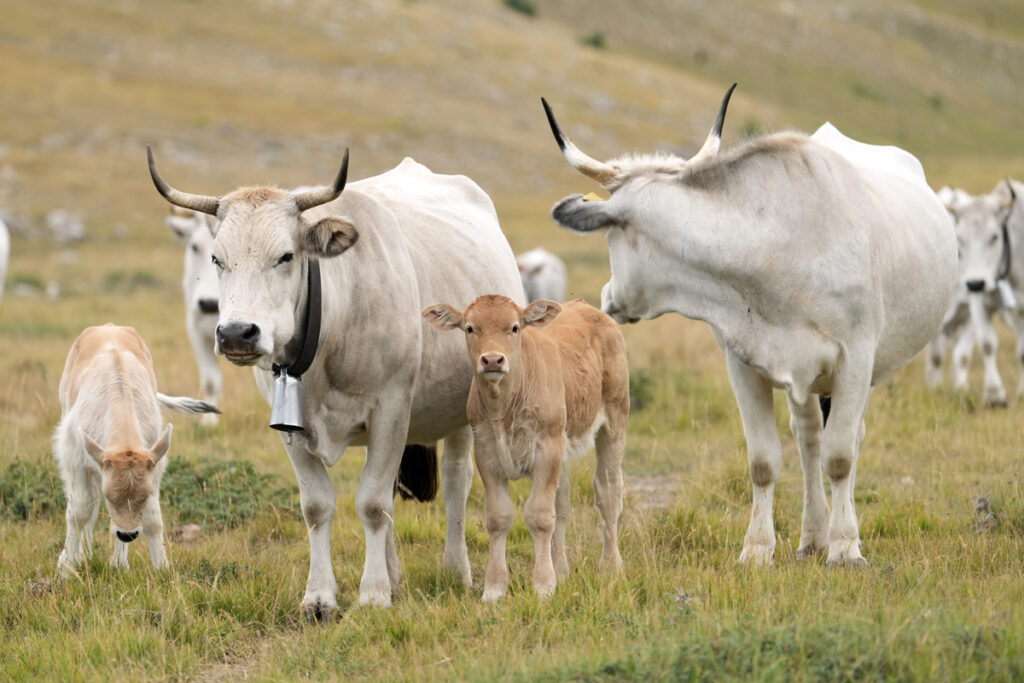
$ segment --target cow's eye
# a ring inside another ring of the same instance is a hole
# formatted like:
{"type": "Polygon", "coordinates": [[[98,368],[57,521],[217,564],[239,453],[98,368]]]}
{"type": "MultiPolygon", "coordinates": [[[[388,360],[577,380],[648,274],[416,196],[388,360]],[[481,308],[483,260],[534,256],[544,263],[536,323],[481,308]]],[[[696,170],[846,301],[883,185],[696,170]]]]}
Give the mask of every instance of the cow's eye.
{"type": "Polygon", "coordinates": [[[220,270],[224,270],[224,266],[221,261],[218,260],[216,256],[211,255],[211,260],[214,266],[216,267],[220,270]]]}
{"type": "Polygon", "coordinates": [[[465,330],[466,334],[471,334],[475,331],[472,325],[466,325],[465,330]]]}
{"type": "Polygon", "coordinates": [[[515,334],[519,332],[519,326],[518,324],[514,324],[512,327],[512,333],[515,334]]]}
{"type": "Polygon", "coordinates": [[[191,250],[193,253],[197,253],[199,252],[199,248],[198,245],[194,244],[191,245],[191,250]]]}
{"type": "Polygon", "coordinates": [[[292,261],[293,257],[293,252],[287,252],[279,258],[275,264],[275,267],[292,261]]]}

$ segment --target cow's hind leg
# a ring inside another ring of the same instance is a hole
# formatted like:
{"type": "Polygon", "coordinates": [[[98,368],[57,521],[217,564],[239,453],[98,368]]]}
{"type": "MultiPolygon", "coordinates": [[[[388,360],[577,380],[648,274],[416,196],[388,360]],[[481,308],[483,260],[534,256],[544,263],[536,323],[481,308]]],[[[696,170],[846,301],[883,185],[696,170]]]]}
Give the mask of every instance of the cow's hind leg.
{"type": "Polygon", "coordinates": [[[860,567],[868,565],[861,554],[858,523],[854,505],[854,484],[860,444],[864,434],[864,417],[870,395],[870,376],[874,361],[870,352],[858,354],[852,347],[841,359],[835,373],[832,397],[832,412],[822,437],[822,453],[824,469],[831,482],[832,502],[829,530],[827,565],[831,567],[860,567]]]}
{"type": "Polygon", "coordinates": [[[797,554],[802,559],[826,551],[828,538],[828,514],[822,477],[820,448],[823,425],[822,411],[813,395],[803,404],[796,403],[791,396],[787,395],[791,417],[790,427],[796,437],[802,465],[804,484],[804,501],[800,542],[797,554]]]}
{"type": "Polygon", "coordinates": [[[781,448],[775,420],[773,402],[773,387],[757,371],[741,362],[735,355],[727,351],[727,363],[730,379],[739,409],[746,439],[751,479],[753,484],[753,497],[751,517],[739,561],[766,566],[772,562],[776,543],[773,519],[774,487],[781,468],[781,448]]]}
{"type": "Polygon", "coordinates": [[[1016,356],[1020,369],[1020,373],[1017,390],[1017,397],[1024,396],[1024,308],[1018,308],[1004,312],[1004,319],[1014,330],[1016,337],[1016,356]]]}
{"type": "Polygon", "coordinates": [[[457,575],[467,587],[472,585],[472,576],[465,537],[465,526],[466,504],[472,482],[473,468],[471,455],[472,439],[472,430],[468,425],[446,436],[444,443],[444,449],[441,463],[442,473],[442,496],[445,502],[447,521],[446,538],[443,559],[443,566],[457,575]]]}
{"type": "Polygon", "coordinates": [[[329,621],[337,612],[336,590],[337,586],[330,555],[330,530],[335,511],[336,499],[334,487],[322,461],[309,453],[301,439],[295,439],[286,448],[296,474],[300,496],[300,504],[310,544],[310,562],[305,594],[300,605],[301,615],[311,621],[329,621]]]}
{"type": "Polygon", "coordinates": [[[603,519],[603,549],[600,567],[604,571],[614,572],[621,568],[622,562],[618,544],[618,523],[623,507],[623,464],[626,436],[626,415],[619,418],[609,417],[609,421],[599,429],[595,439],[596,453],[596,465],[593,483],[596,505],[603,519]]]}

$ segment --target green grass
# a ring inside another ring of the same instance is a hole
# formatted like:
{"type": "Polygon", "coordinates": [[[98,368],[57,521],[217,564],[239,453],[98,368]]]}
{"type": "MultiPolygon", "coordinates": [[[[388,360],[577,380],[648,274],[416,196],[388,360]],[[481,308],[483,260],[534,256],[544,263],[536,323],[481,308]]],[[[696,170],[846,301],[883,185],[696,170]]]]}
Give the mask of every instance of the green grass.
{"type": "MultiPolygon", "coordinates": [[[[56,388],[68,348],[82,327],[109,321],[134,325],[149,343],[163,392],[195,395],[199,383],[182,325],[180,248],[161,222],[166,209],[145,172],[144,145],[152,142],[167,180],[189,192],[219,193],[247,183],[309,184],[332,178],[343,147],[351,147],[353,180],[390,168],[407,154],[442,172],[466,173],[490,192],[515,251],[541,244],[566,258],[572,295],[596,302],[609,271],[605,244],[555,229],[547,213],[560,196],[595,188],[566,165],[552,141],[537,100],[545,94],[580,147],[600,158],[657,147],[693,151],[703,141],[726,84],[741,81],[726,126],[726,147],[757,131],[814,127],[826,118],[872,142],[904,144],[922,158],[931,181],[987,191],[1005,174],[1024,178],[1020,90],[1003,86],[1024,55],[1024,13],[1010,0],[989,0],[970,7],[946,0],[858,5],[845,23],[804,3],[732,3],[691,11],[684,2],[538,1],[529,21],[501,3],[397,2],[377,6],[312,0],[299,12],[283,3],[175,0],[152,6],[73,0],[60,6],[0,0],[0,156],[3,208],[36,230],[15,237],[7,292],[0,309],[0,680],[382,679],[391,680],[1016,680],[1024,674],[1024,490],[1018,403],[997,412],[981,408],[979,367],[969,393],[925,390],[920,359],[874,391],[855,496],[868,571],[827,571],[820,560],[796,561],[803,483],[784,400],[775,401],[785,460],[776,492],[777,552],[773,568],[756,569],[736,564],[751,509],[745,443],[721,356],[706,326],[670,316],[626,328],[634,402],[625,465],[630,491],[621,525],[623,572],[613,578],[597,572],[600,537],[588,456],[571,467],[570,579],[542,604],[531,593],[532,542],[521,519],[510,533],[511,592],[499,606],[479,603],[487,548],[481,485],[473,481],[466,538],[477,584],[468,590],[439,568],[445,530],[443,504],[396,503],[395,523],[405,582],[389,611],[358,607],[364,536],[352,503],[364,454],[353,448],[330,472],[339,494],[331,547],[342,617],[331,624],[307,626],[297,613],[308,569],[307,533],[297,514],[295,477],[248,370],[226,366],[222,424],[209,431],[178,415],[164,494],[167,527],[196,521],[204,533],[194,545],[169,541],[170,572],[153,573],[144,543],[132,544],[128,572],[106,567],[112,544],[101,516],[93,558],[76,579],[54,578],[64,530],[50,439],[60,415],[56,388]],[[52,245],[38,225],[54,207],[81,215],[88,237],[78,245],[52,245]],[[981,525],[974,499],[988,495],[994,520],[981,525]],[[36,289],[36,299],[11,295],[14,283],[36,289]],[[580,43],[579,36],[598,36],[604,49],[580,43]]],[[[1003,330],[999,362],[1008,387],[1017,380],[1011,338],[1003,330]]],[[[520,506],[530,490],[522,481],[511,490],[520,506]]]]}

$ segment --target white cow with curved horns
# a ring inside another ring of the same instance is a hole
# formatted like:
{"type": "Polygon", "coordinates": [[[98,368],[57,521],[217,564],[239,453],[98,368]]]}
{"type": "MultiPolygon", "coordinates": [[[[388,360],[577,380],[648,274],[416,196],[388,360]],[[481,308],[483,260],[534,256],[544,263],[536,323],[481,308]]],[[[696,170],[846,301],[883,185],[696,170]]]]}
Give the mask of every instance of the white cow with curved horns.
{"type": "Polygon", "coordinates": [[[781,465],[781,448],[772,407],[773,388],[785,390],[804,471],[804,508],[799,556],[827,550],[828,566],[863,566],[853,492],[865,413],[872,387],[908,362],[935,335],[951,297],[956,275],[957,247],[951,219],[925,180],[919,161],[902,149],[859,144],[826,123],[812,136],[786,132],[757,138],[727,153],[718,155],[724,113],[734,86],[726,94],[711,133],[701,150],[689,160],[667,155],[625,157],[605,163],[587,156],[562,134],[549,107],[544,103],[553,133],[569,163],[612,193],[607,201],[589,201],[577,194],[556,204],[552,215],[559,224],[578,232],[602,231],[608,239],[612,277],[602,290],[602,308],[619,322],[631,322],[673,312],[709,322],[726,354],[729,374],[743,422],[753,485],[753,509],[740,560],[764,565],[772,561],[776,543],[772,514],[774,488],[781,465]],[[816,396],[831,396],[831,414],[825,428],[816,396]],[[827,511],[821,467],[832,483],[832,510],[827,511]]]}
{"type": "Polygon", "coordinates": [[[407,464],[436,464],[436,452],[424,449],[445,438],[442,487],[448,524],[443,563],[470,585],[471,579],[464,529],[465,506],[472,477],[471,438],[465,407],[474,372],[464,363],[465,343],[455,335],[428,334],[420,310],[435,301],[454,301],[463,307],[482,294],[500,293],[524,304],[514,254],[501,231],[492,202],[476,184],[464,176],[437,175],[408,157],[393,170],[346,186],[348,151],[333,186],[296,192],[270,187],[243,187],[221,197],[186,194],[170,187],[158,174],[150,151],[150,173],[160,193],[173,204],[218,217],[212,256],[219,269],[220,319],[217,330],[217,350],[237,365],[253,366],[257,383],[269,403],[273,400],[275,366],[292,365],[305,345],[307,277],[313,263],[319,262],[322,299],[319,346],[303,379],[305,430],[296,432],[285,447],[296,473],[310,544],[310,569],[301,611],[307,618],[326,619],[338,610],[329,541],[337,496],[326,468],[339,460],[348,445],[367,445],[367,455],[354,501],[365,531],[366,553],[360,589],[360,603],[388,606],[401,578],[393,527],[395,481],[421,499],[433,497],[436,469],[427,477],[408,476],[407,464]]]}

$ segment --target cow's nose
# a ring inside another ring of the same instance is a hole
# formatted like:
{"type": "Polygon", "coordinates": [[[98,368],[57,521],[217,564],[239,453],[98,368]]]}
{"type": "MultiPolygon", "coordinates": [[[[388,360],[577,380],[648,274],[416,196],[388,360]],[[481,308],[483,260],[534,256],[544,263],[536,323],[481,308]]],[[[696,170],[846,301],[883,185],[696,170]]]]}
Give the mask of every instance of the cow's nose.
{"type": "Polygon", "coordinates": [[[219,312],[219,307],[218,300],[213,298],[200,298],[197,303],[199,309],[202,313],[209,314],[214,314],[219,312]]]}
{"type": "Polygon", "coordinates": [[[499,353],[489,353],[481,355],[480,359],[481,365],[484,372],[499,372],[504,371],[505,357],[499,353]]]}
{"type": "Polygon", "coordinates": [[[218,342],[223,350],[251,350],[256,344],[260,337],[260,328],[255,324],[242,321],[234,321],[218,325],[216,332],[218,342]]]}
{"type": "Polygon", "coordinates": [[[121,530],[117,530],[116,535],[119,540],[124,543],[129,543],[133,541],[138,537],[139,533],[138,531],[125,532],[121,530]]]}
{"type": "Polygon", "coordinates": [[[966,282],[967,289],[971,292],[980,292],[984,290],[985,284],[984,280],[970,280],[966,282]]]}

